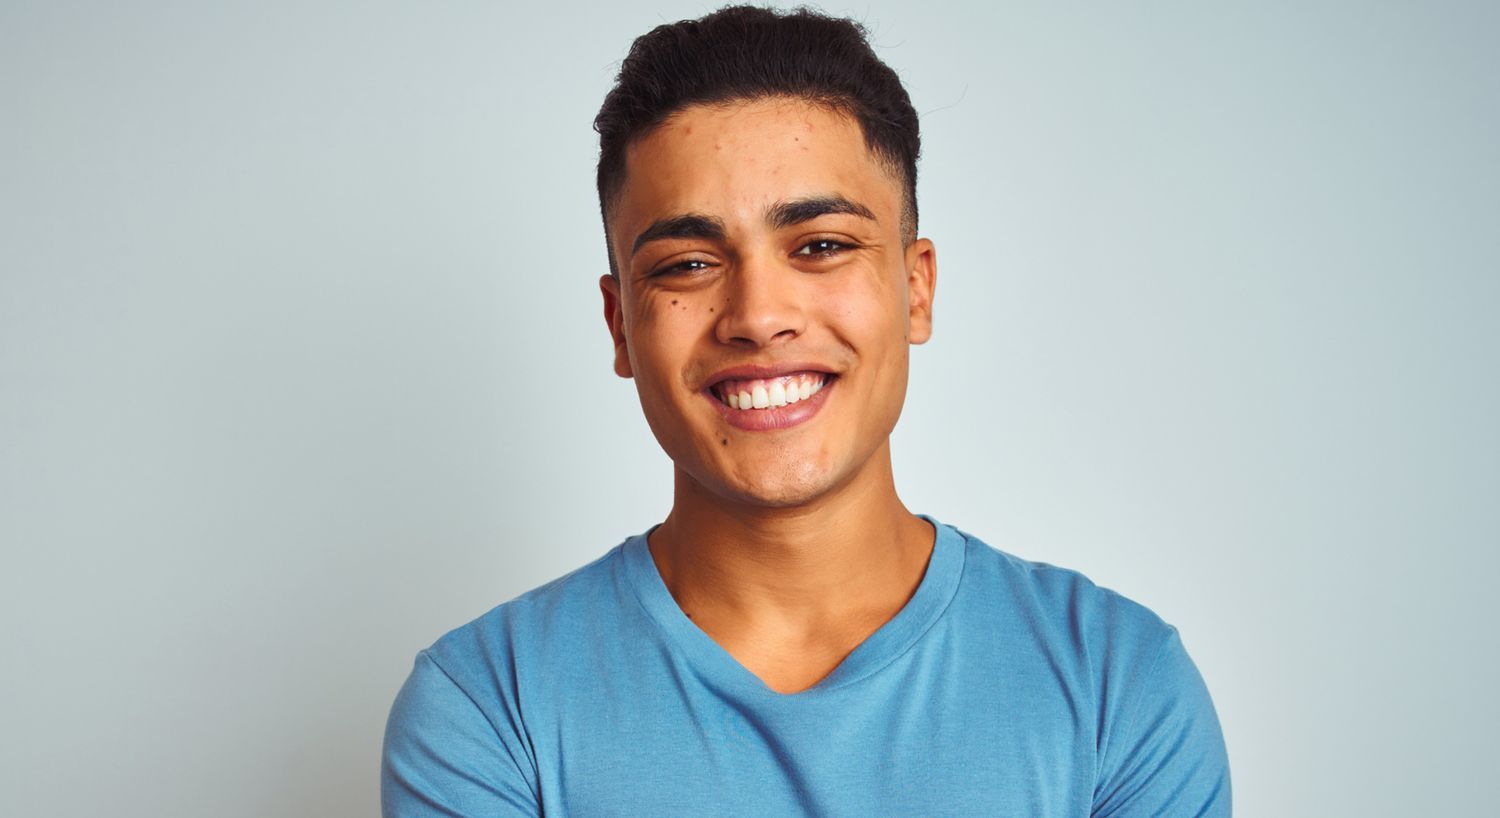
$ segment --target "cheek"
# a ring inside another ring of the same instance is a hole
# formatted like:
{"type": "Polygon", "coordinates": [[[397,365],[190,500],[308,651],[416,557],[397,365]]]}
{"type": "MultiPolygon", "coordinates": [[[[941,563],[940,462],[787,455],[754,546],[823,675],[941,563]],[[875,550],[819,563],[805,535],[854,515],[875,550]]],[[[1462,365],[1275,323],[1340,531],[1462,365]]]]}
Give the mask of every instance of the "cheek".
{"type": "Polygon", "coordinates": [[[649,303],[638,305],[632,317],[631,335],[637,354],[648,360],[655,360],[671,350],[671,339],[674,333],[674,317],[669,309],[653,300],[649,303]]]}
{"type": "Polygon", "coordinates": [[[632,317],[642,332],[657,335],[679,336],[698,332],[703,322],[703,316],[707,315],[709,300],[700,293],[664,292],[653,294],[637,306],[632,317]]]}
{"type": "Polygon", "coordinates": [[[874,276],[851,278],[820,294],[824,312],[831,326],[835,327],[864,356],[881,354],[880,347],[899,341],[900,346],[905,346],[905,321],[906,311],[903,294],[894,291],[874,276]]]}
{"type": "Polygon", "coordinates": [[[672,403],[681,399],[677,396],[664,394],[676,391],[683,377],[684,367],[703,329],[704,322],[696,314],[707,310],[692,299],[679,293],[654,296],[648,301],[639,305],[633,313],[629,333],[631,357],[637,381],[657,395],[656,402],[672,403]]]}

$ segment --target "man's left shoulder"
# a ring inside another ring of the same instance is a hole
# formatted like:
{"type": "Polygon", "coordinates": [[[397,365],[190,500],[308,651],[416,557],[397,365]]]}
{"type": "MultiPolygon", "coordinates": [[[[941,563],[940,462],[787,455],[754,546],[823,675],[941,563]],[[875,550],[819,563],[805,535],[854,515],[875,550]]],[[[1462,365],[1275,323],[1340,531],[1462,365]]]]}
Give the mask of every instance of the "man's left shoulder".
{"type": "Polygon", "coordinates": [[[1092,815],[1100,816],[1149,815],[1230,815],[1231,790],[1228,761],[1217,712],[1198,668],[1189,655],[1178,630],[1145,604],[1095,582],[1080,571],[1020,557],[993,547],[962,531],[966,542],[967,607],[986,612],[987,632],[1007,633],[1006,645],[1030,651],[1086,701],[1096,721],[1097,781],[1092,815]]]}
{"type": "Polygon", "coordinates": [[[1016,612],[1035,627],[1044,628],[1081,645],[1098,646],[1125,641],[1137,642],[1147,649],[1159,648],[1176,635],[1177,630],[1149,606],[1112,588],[1099,584],[1081,570],[1025,558],[994,546],[960,529],[956,529],[966,541],[966,568],[971,592],[985,596],[989,605],[1013,606],[1020,609],[1016,612]]]}

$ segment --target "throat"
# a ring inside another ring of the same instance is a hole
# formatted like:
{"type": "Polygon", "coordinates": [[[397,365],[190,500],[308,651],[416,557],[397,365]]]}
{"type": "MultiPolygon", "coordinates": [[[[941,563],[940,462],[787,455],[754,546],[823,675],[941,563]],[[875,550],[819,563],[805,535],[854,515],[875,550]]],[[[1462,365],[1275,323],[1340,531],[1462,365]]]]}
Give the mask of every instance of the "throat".
{"type": "Polygon", "coordinates": [[[936,540],[933,525],[909,512],[896,501],[873,508],[865,496],[845,509],[796,510],[727,508],[716,496],[700,497],[701,485],[680,479],[672,513],[647,535],[648,552],[665,587],[686,617],[744,665],[791,683],[812,675],[811,685],[906,606],[923,581],[936,540]]]}
{"type": "Polygon", "coordinates": [[[887,619],[873,621],[847,632],[831,631],[819,634],[815,638],[779,639],[774,635],[749,632],[728,636],[705,629],[706,633],[739,664],[773,691],[783,694],[797,693],[815,686],[838,668],[845,659],[884,624],[887,619]]]}

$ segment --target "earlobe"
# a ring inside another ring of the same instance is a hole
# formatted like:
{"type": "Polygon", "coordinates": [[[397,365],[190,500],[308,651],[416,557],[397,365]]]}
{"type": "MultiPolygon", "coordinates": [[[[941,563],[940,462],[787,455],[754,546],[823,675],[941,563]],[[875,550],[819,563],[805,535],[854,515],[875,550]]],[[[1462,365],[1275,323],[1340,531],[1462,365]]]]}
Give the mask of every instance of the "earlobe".
{"type": "Polygon", "coordinates": [[[609,274],[603,274],[599,282],[603,299],[604,317],[614,345],[613,367],[616,374],[623,378],[633,378],[633,371],[629,359],[627,342],[623,327],[623,314],[619,279],[609,274]]]}
{"type": "Polygon", "coordinates": [[[909,341],[912,345],[925,343],[931,337],[933,301],[936,281],[936,253],[934,244],[928,239],[917,239],[907,248],[906,257],[909,315],[909,341]]]}

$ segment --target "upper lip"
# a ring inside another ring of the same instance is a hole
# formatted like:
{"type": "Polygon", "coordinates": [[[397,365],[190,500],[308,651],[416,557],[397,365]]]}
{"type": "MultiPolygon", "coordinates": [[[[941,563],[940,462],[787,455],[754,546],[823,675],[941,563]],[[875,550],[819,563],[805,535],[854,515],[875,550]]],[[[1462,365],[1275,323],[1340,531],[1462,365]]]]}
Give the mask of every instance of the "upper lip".
{"type": "Polygon", "coordinates": [[[726,380],[737,379],[749,380],[754,379],[772,378],[800,372],[816,372],[828,374],[836,374],[832,368],[822,364],[810,362],[790,362],[778,364],[747,364],[723,369],[709,376],[705,385],[708,389],[726,380]]]}

